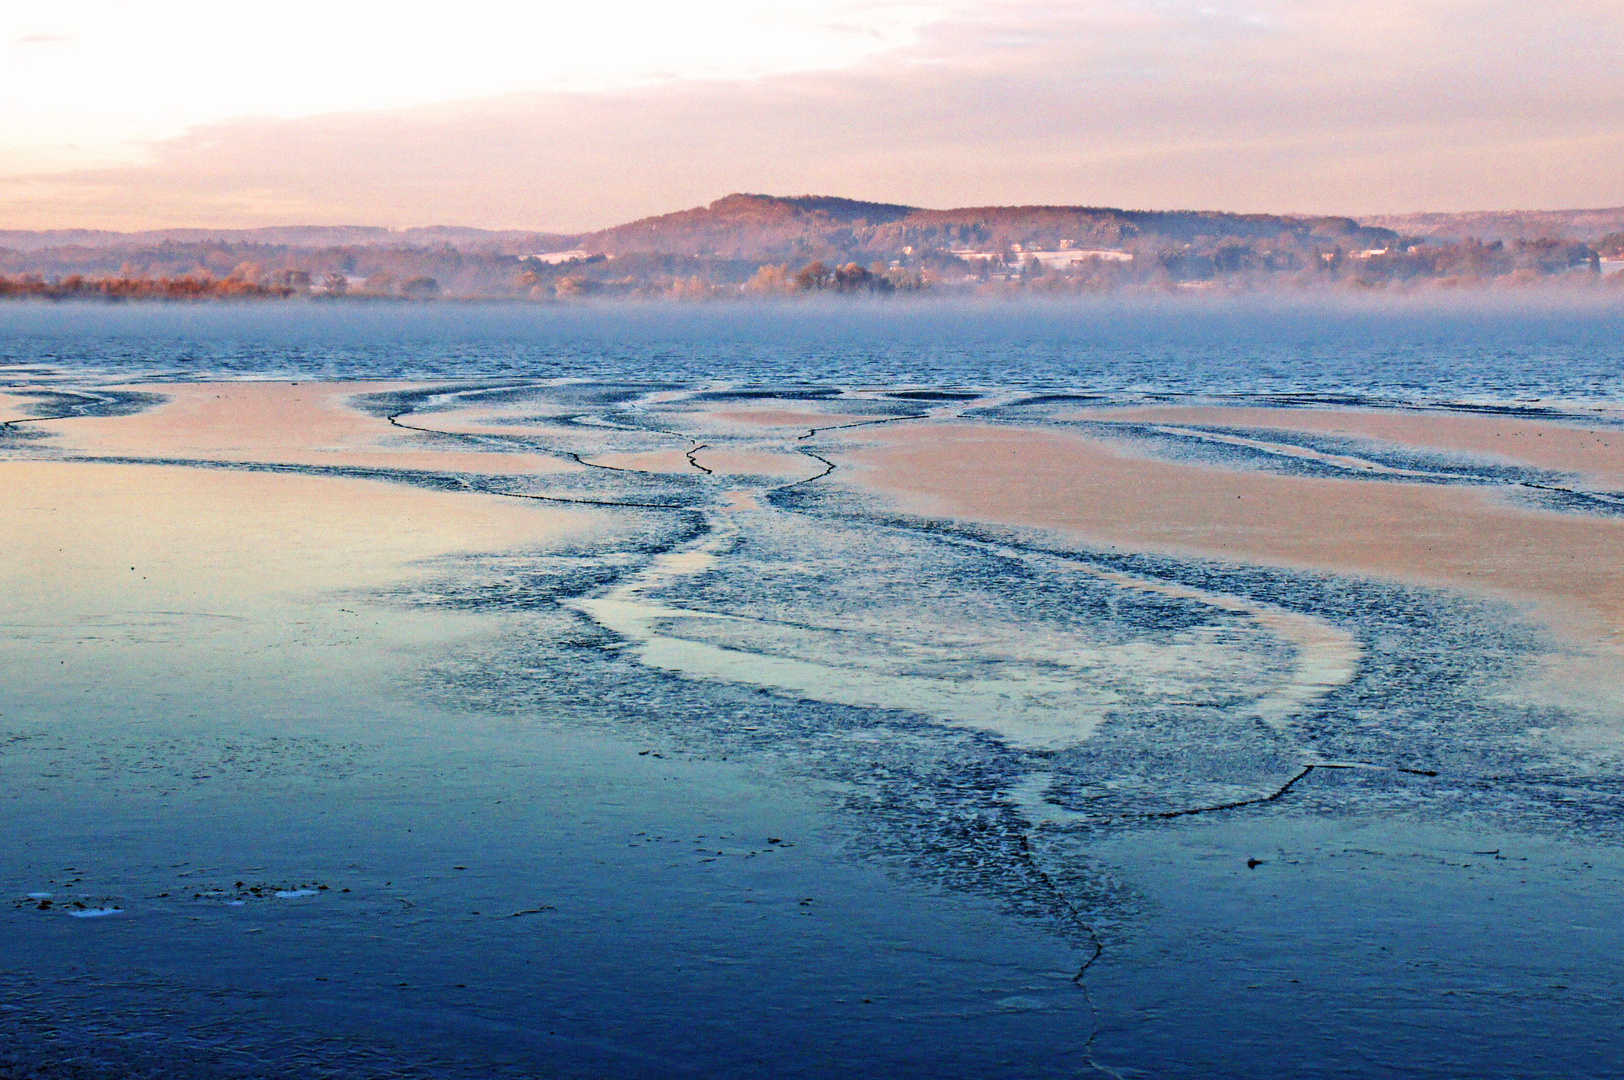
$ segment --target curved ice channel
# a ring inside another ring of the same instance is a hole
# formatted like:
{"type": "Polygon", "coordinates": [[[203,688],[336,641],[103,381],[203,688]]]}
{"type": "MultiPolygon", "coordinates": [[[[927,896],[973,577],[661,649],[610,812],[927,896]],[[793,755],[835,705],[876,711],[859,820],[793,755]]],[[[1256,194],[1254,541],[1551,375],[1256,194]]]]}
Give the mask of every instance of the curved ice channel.
{"type": "Polygon", "coordinates": [[[691,678],[756,686],[783,694],[843,705],[909,711],[952,725],[989,731],[1017,748],[1056,749],[1086,741],[1113,710],[1160,704],[1221,708],[1229,715],[1252,716],[1281,732],[1322,697],[1354,678],[1361,652],[1354,635],[1321,619],[1246,599],[1090,567],[1056,557],[993,545],[1000,555],[1042,563],[1043,572],[1088,574],[1117,588],[1162,594],[1239,614],[1259,633],[1288,642],[1293,660],[1284,670],[1264,671],[1214,628],[1197,627],[1168,639],[1105,643],[1057,635],[1049,627],[967,627],[948,616],[931,625],[831,627],[677,605],[654,598],[661,590],[716,568],[740,532],[740,511],[755,509],[743,501],[714,517],[715,528],[693,547],[663,555],[604,596],[571,600],[568,604],[629,643],[626,650],[650,667],[691,678]]]}

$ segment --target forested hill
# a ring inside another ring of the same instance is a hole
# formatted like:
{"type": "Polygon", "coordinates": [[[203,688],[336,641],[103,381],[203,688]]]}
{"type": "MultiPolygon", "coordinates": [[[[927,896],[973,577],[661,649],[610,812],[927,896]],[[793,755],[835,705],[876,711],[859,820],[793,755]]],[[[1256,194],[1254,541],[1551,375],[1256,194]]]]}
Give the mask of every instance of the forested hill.
{"type": "Polygon", "coordinates": [[[371,226],[287,226],[246,229],[169,229],[130,233],[92,230],[0,231],[0,250],[38,253],[75,250],[105,254],[79,257],[73,271],[109,269],[100,265],[126,254],[169,250],[179,255],[210,247],[274,250],[451,248],[463,252],[521,256],[542,251],[580,249],[592,254],[662,254],[754,260],[822,258],[895,257],[903,248],[1001,250],[1015,244],[1031,247],[1119,247],[1126,244],[1187,245],[1226,240],[1317,239],[1366,246],[1395,238],[1387,229],[1363,227],[1351,218],[1256,215],[1187,211],[1146,211],[1074,206],[992,206],[939,210],[826,196],[784,197],[736,193],[702,206],[578,235],[438,226],[395,230],[371,226]]]}
{"type": "Polygon", "coordinates": [[[9,297],[198,298],[313,297],[567,299],[592,295],[691,298],[807,292],[918,292],[1099,291],[1123,288],[1410,288],[1429,281],[1452,287],[1483,283],[1521,285],[1558,279],[1570,285],[1624,285],[1624,211],[1410,215],[1384,219],[1044,205],[934,209],[837,197],[731,194],[709,204],[591,232],[569,234],[440,226],[397,230],[367,226],[290,226],[248,229],[174,229],[136,233],[77,230],[0,233],[0,295],[9,297]]]}
{"type": "Polygon", "coordinates": [[[1595,244],[1611,235],[1624,234],[1624,207],[1585,210],[1457,212],[1449,213],[1421,213],[1373,216],[1362,219],[1368,224],[1390,228],[1407,236],[1487,242],[1558,238],[1595,244]]]}
{"type": "Polygon", "coordinates": [[[937,210],[822,196],[783,197],[735,193],[705,206],[642,220],[574,238],[573,245],[592,253],[619,255],[643,252],[749,259],[844,258],[893,257],[907,248],[1003,250],[1016,243],[1028,248],[1116,248],[1127,244],[1184,245],[1237,240],[1313,237],[1365,247],[1397,238],[1387,229],[1363,227],[1351,218],[1257,215],[1188,211],[1145,211],[1073,206],[995,206],[937,210]]]}

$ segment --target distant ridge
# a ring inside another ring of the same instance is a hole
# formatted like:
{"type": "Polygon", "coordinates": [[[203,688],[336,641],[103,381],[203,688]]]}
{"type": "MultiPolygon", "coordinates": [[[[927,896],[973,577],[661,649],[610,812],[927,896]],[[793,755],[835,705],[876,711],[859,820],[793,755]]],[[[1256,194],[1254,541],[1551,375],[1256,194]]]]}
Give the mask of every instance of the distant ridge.
{"type": "Polygon", "coordinates": [[[1384,228],[1364,226],[1348,217],[1310,217],[1195,211],[1141,211],[1085,206],[988,206],[939,210],[818,195],[786,197],[736,192],[709,204],[573,237],[572,245],[588,252],[615,255],[645,252],[740,258],[780,258],[888,252],[904,246],[927,247],[956,242],[997,246],[1016,243],[1044,245],[1113,246],[1132,240],[1162,239],[1175,244],[1215,238],[1254,239],[1282,234],[1332,236],[1378,243],[1392,237],[1384,228]]]}
{"type": "Polygon", "coordinates": [[[1544,211],[1428,212],[1355,217],[1229,213],[1220,211],[1146,210],[1070,205],[1012,205],[936,209],[823,195],[780,196],[735,192],[706,205],[576,234],[441,225],[397,229],[363,225],[182,228],[129,232],[81,229],[45,230],[0,230],[0,249],[23,252],[62,248],[143,249],[166,244],[233,244],[304,250],[348,247],[401,249],[446,246],[473,251],[514,254],[577,248],[600,254],[654,253],[752,258],[777,254],[790,257],[818,247],[831,251],[886,247],[905,234],[926,245],[949,234],[990,244],[1069,238],[1080,244],[1112,245],[1138,239],[1188,243],[1224,238],[1251,240],[1280,235],[1339,237],[1376,243],[1398,236],[1493,240],[1560,238],[1590,242],[1624,231],[1624,207],[1544,211]]]}
{"type": "Polygon", "coordinates": [[[346,247],[413,248],[447,245],[461,249],[522,254],[540,250],[582,249],[595,254],[653,253],[750,258],[879,250],[914,243],[928,245],[947,236],[967,243],[1056,242],[1063,236],[1079,243],[1112,245],[1131,239],[1160,237],[1183,243],[1214,237],[1251,239],[1284,233],[1380,238],[1386,233],[1345,217],[1309,217],[1198,211],[1145,211],[1083,206],[987,206],[940,210],[822,195],[778,196],[736,192],[708,204],[577,235],[440,226],[394,230],[378,226],[279,226],[241,229],[181,228],[124,233],[98,230],[0,231],[0,248],[16,251],[41,251],[58,248],[139,249],[168,244],[233,244],[305,250],[346,247]]]}
{"type": "Polygon", "coordinates": [[[1460,240],[1475,239],[1487,241],[1525,239],[1556,238],[1593,242],[1612,234],[1624,233],[1624,207],[1587,210],[1444,212],[1367,216],[1360,219],[1364,224],[1391,229],[1408,236],[1431,237],[1460,240]]]}

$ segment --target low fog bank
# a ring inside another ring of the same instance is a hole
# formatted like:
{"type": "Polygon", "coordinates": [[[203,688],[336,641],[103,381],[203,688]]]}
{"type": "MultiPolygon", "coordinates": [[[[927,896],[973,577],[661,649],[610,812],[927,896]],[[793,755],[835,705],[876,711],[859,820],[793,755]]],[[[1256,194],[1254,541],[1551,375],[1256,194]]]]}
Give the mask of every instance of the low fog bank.
{"type": "Polygon", "coordinates": [[[1066,298],[864,300],[840,298],[758,302],[746,305],[672,305],[661,302],[625,302],[573,305],[308,303],[276,306],[256,303],[94,304],[27,303],[0,306],[0,342],[22,337],[195,339],[215,343],[256,340],[281,346],[306,341],[368,343],[424,340],[545,345],[581,340],[639,342],[725,340],[781,343],[822,339],[938,342],[949,339],[971,342],[1085,338],[1187,341],[1219,337],[1238,341],[1329,340],[1345,334],[1365,341],[1371,333],[1467,335],[1484,342],[1543,338],[1556,329],[1595,335],[1596,344],[1608,343],[1624,328],[1624,297],[1584,293],[1504,291],[1494,292],[1320,296],[1175,294],[1066,298]]]}
{"type": "Polygon", "coordinates": [[[1552,396],[1615,400],[1624,397],[1624,305],[1617,297],[1553,292],[1318,297],[1185,295],[1051,300],[811,300],[722,305],[631,303],[569,305],[308,303],[84,304],[26,303],[0,306],[0,363],[97,372],[124,379],[223,378],[619,379],[768,386],[783,384],[909,384],[1179,393],[1356,392],[1397,396],[1552,396]]]}

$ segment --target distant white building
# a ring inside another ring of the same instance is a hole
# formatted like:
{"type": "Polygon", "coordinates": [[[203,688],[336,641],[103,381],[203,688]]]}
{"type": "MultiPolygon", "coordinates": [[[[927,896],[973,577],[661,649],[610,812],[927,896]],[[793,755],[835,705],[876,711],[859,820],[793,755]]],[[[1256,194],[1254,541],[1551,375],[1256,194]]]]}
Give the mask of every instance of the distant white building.
{"type": "Polygon", "coordinates": [[[1090,262],[1131,262],[1134,258],[1132,253],[1114,249],[1068,249],[1056,251],[1022,251],[1019,256],[1021,262],[1026,264],[1037,263],[1047,268],[1063,268],[1080,265],[1090,262]]]}
{"type": "Polygon", "coordinates": [[[571,249],[573,250],[533,254],[527,257],[552,265],[556,265],[575,260],[587,258],[590,253],[583,249],[571,249]]]}

